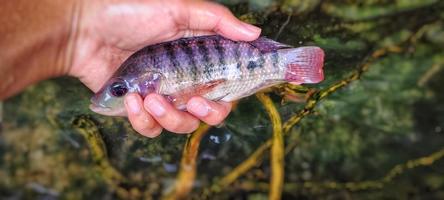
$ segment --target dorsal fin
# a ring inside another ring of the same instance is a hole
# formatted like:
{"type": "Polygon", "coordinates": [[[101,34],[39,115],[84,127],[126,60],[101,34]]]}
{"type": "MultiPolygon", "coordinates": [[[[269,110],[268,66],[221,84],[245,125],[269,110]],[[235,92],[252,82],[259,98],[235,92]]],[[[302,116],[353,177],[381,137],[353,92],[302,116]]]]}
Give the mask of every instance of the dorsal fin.
{"type": "Polygon", "coordinates": [[[280,43],[265,37],[261,37],[249,43],[252,45],[257,48],[263,53],[265,53],[278,50],[279,49],[290,48],[294,48],[291,46],[286,44],[280,43]]]}

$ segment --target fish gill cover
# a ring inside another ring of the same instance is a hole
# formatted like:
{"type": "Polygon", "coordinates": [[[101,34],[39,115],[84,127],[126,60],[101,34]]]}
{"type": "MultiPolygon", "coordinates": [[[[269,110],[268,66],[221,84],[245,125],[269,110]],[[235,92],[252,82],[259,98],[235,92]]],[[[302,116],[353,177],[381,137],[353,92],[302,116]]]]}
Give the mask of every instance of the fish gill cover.
{"type": "Polygon", "coordinates": [[[299,86],[281,85],[263,93],[241,100],[222,127],[201,126],[193,135],[185,136],[166,133],[155,139],[148,139],[136,134],[125,119],[104,117],[88,111],[90,92],[75,80],[64,78],[46,81],[30,88],[20,95],[4,102],[3,129],[0,141],[0,197],[24,199],[48,198],[77,199],[140,199],[161,198],[217,199],[238,198],[251,199],[280,198],[286,199],[299,198],[323,199],[327,198],[386,199],[424,198],[431,199],[444,199],[444,97],[443,93],[444,37],[444,2],[435,0],[360,1],[260,0],[223,0],[241,19],[263,27],[263,35],[293,46],[316,45],[326,50],[325,81],[320,84],[299,86]],[[287,102],[285,98],[297,99],[301,103],[287,102]]]}

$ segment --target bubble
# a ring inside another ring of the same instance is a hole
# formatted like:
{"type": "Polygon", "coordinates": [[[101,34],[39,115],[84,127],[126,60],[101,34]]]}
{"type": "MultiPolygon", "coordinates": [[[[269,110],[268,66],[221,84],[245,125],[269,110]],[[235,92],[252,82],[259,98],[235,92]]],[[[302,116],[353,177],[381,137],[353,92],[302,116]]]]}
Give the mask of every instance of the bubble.
{"type": "Polygon", "coordinates": [[[202,158],[200,159],[207,160],[215,160],[216,158],[216,156],[211,153],[206,151],[207,152],[203,152],[200,157],[202,158]]]}
{"type": "Polygon", "coordinates": [[[163,167],[165,170],[166,171],[172,173],[172,172],[176,172],[177,170],[177,166],[176,164],[164,163],[163,162],[163,167]]]}
{"type": "Polygon", "coordinates": [[[231,131],[228,129],[224,127],[222,127],[220,128],[215,129],[209,134],[208,138],[212,143],[217,144],[222,144],[227,142],[231,139],[232,135],[231,131]]]}
{"type": "Polygon", "coordinates": [[[253,129],[257,131],[259,131],[263,130],[267,128],[267,126],[262,124],[258,124],[258,125],[253,126],[253,129]]]}
{"type": "Polygon", "coordinates": [[[75,148],[77,149],[80,148],[80,144],[73,138],[68,134],[63,134],[63,138],[70,144],[75,148]]]}
{"type": "MultiPolygon", "coordinates": [[[[45,187],[45,186],[35,182],[31,182],[26,185],[26,187],[36,192],[41,194],[45,194],[49,195],[53,197],[57,197],[59,196],[59,193],[55,190],[54,189],[45,187]]],[[[43,198],[46,199],[53,199],[51,198],[43,198]]],[[[57,198],[53,198],[55,199],[57,198]]]]}
{"type": "Polygon", "coordinates": [[[139,157],[139,160],[143,162],[152,163],[157,163],[162,161],[162,158],[159,156],[153,156],[151,157],[139,157]]]}
{"type": "Polygon", "coordinates": [[[231,139],[231,133],[226,133],[222,135],[218,135],[214,134],[209,136],[209,140],[216,144],[221,144],[227,142],[231,139]]]}
{"type": "Polygon", "coordinates": [[[307,162],[303,162],[302,161],[301,166],[303,169],[308,169],[310,166],[311,165],[307,162]]]}
{"type": "Polygon", "coordinates": [[[305,180],[310,180],[312,176],[311,172],[307,171],[304,171],[301,176],[302,179],[305,180]]]}

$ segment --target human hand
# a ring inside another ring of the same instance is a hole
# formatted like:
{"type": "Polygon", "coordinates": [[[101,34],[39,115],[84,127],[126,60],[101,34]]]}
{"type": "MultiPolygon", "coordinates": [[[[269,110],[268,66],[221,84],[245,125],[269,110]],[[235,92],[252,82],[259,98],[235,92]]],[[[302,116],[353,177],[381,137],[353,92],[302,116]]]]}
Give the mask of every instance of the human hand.
{"type": "MultiPolygon", "coordinates": [[[[256,39],[260,33],[260,29],[251,25],[245,24],[234,17],[229,10],[222,6],[211,2],[197,1],[126,0],[114,2],[108,1],[87,5],[81,9],[81,14],[78,20],[78,31],[75,35],[75,48],[72,59],[72,66],[68,74],[79,78],[87,86],[95,92],[108,80],[126,58],[144,46],[185,37],[207,34],[218,34],[231,39],[249,41],[256,39]]],[[[136,131],[147,137],[154,137],[160,134],[163,128],[175,133],[190,133],[198,127],[199,119],[213,126],[219,123],[229,114],[231,107],[230,103],[209,101],[201,97],[194,97],[187,104],[187,112],[176,110],[165,98],[157,94],[151,94],[144,98],[137,94],[129,94],[125,99],[125,104],[130,122],[136,131]]]]}

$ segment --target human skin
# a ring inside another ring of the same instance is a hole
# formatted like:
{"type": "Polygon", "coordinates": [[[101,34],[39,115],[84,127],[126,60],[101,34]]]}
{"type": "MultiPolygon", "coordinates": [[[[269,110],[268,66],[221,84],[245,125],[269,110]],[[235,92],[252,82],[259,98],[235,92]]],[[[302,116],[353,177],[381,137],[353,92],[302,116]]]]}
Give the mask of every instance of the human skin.
{"type": "MultiPolygon", "coordinates": [[[[252,41],[260,35],[260,29],[254,26],[242,22],[235,18],[228,9],[215,3],[203,1],[168,0],[66,0],[62,1],[50,0],[31,1],[27,0],[16,0],[14,1],[4,1],[0,3],[0,79],[0,100],[5,99],[17,93],[27,86],[47,78],[67,75],[76,77],[95,93],[109,79],[123,61],[140,48],[148,45],[180,38],[205,34],[219,34],[233,40],[252,41]]],[[[197,128],[200,120],[212,125],[218,124],[229,114],[231,103],[209,101],[201,97],[193,97],[187,104],[187,112],[177,110],[162,96],[155,94],[150,94],[144,98],[137,94],[129,94],[124,98],[129,120],[136,131],[147,137],[156,137],[164,129],[177,133],[189,133],[197,128]]]]}

